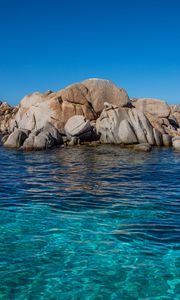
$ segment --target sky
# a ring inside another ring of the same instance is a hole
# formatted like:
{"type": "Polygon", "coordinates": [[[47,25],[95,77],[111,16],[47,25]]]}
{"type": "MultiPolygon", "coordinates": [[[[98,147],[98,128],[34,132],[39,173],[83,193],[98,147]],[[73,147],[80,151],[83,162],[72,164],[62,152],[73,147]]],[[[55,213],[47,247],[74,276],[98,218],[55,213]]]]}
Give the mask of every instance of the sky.
{"type": "Polygon", "coordinates": [[[15,0],[0,0],[0,99],[15,105],[27,94],[37,91],[44,92],[50,89],[54,91],[60,90],[70,84],[90,78],[99,78],[112,80],[117,85],[126,89],[131,98],[139,98],[143,97],[164,99],[171,104],[180,104],[180,0],[174,0],[90,0],[73,0],[33,0],[29,1],[15,0]]]}

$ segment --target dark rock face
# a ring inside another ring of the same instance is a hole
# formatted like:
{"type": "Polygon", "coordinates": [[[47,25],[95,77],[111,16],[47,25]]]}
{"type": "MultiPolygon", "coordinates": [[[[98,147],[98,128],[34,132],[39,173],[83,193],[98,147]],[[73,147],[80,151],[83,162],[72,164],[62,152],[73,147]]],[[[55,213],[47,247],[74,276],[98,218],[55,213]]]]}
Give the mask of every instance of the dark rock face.
{"type": "Polygon", "coordinates": [[[133,108],[111,108],[109,109],[105,108],[96,123],[96,128],[97,132],[101,134],[100,140],[104,143],[125,144],[148,143],[155,146],[155,139],[153,133],[153,129],[150,123],[146,117],[143,112],[133,108]]]}

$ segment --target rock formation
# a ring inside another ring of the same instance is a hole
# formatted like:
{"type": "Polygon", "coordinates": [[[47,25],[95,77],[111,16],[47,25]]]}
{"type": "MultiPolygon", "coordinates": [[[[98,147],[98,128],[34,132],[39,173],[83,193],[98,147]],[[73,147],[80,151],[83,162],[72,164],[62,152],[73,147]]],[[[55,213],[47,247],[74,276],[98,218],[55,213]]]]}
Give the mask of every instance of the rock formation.
{"type": "Polygon", "coordinates": [[[122,89],[117,88],[111,81],[105,80],[90,79],[85,81],[71,85],[64,89],[54,93],[50,91],[44,94],[37,92],[23,98],[20,103],[19,109],[15,117],[15,126],[16,126],[30,130],[37,130],[43,127],[47,122],[51,123],[64,135],[64,127],[69,118],[75,115],[81,115],[91,121],[97,119],[104,107],[104,102],[107,101],[119,107],[127,106],[130,102],[129,98],[126,92],[122,89]]]}
{"type": "Polygon", "coordinates": [[[124,145],[134,145],[134,150],[147,152],[151,150],[152,146],[164,146],[169,147],[172,145],[176,150],[180,150],[180,105],[170,106],[165,102],[157,99],[134,99],[130,100],[125,90],[116,86],[110,80],[93,79],[89,79],[82,82],[71,85],[62,90],[55,92],[49,91],[43,94],[36,92],[23,98],[18,107],[12,107],[5,103],[0,102],[0,134],[3,134],[2,142],[6,147],[26,150],[39,150],[51,148],[55,146],[59,146],[63,144],[74,145],[89,142],[98,141],[102,143],[110,143],[124,145]]]}

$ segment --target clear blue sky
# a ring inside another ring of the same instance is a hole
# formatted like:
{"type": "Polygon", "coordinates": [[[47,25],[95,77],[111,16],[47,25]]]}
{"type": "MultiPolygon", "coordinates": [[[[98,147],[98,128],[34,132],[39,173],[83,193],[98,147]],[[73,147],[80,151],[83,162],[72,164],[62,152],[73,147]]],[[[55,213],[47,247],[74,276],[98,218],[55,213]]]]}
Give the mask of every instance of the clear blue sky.
{"type": "Polygon", "coordinates": [[[70,84],[91,77],[110,79],[114,81],[117,85],[126,89],[130,97],[155,97],[167,100],[170,103],[180,103],[180,0],[108,0],[71,1],[57,0],[23,0],[0,0],[0,99],[6,100],[12,104],[17,104],[24,95],[38,90],[43,92],[49,89],[56,91],[70,84]]]}

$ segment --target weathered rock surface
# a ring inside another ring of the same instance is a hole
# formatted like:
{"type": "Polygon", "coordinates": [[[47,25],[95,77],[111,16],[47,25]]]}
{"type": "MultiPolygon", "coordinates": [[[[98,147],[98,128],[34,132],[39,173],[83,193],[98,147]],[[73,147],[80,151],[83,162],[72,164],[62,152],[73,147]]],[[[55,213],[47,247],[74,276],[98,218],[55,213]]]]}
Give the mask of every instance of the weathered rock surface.
{"type": "Polygon", "coordinates": [[[165,130],[163,126],[162,127],[162,123],[161,118],[159,118],[156,116],[150,113],[147,113],[145,114],[152,126],[154,128],[162,134],[166,133],[165,132],[165,130]]]}
{"type": "Polygon", "coordinates": [[[136,108],[144,112],[145,113],[149,113],[153,115],[155,115],[159,117],[165,118],[169,116],[171,111],[171,110],[167,103],[164,101],[157,99],[140,98],[133,101],[132,100],[132,105],[136,108]]]}
{"type": "Polygon", "coordinates": [[[123,144],[133,144],[138,142],[137,139],[136,135],[132,126],[128,120],[125,119],[121,121],[119,127],[119,136],[123,144]]]}
{"type": "Polygon", "coordinates": [[[132,125],[134,129],[139,143],[149,143],[150,145],[154,145],[155,143],[155,141],[153,133],[153,129],[150,123],[145,114],[141,111],[133,108],[129,110],[129,114],[132,125]]]}
{"type": "Polygon", "coordinates": [[[153,127],[153,132],[155,140],[155,145],[160,146],[164,145],[163,144],[162,136],[161,132],[154,128],[153,127]]]}

